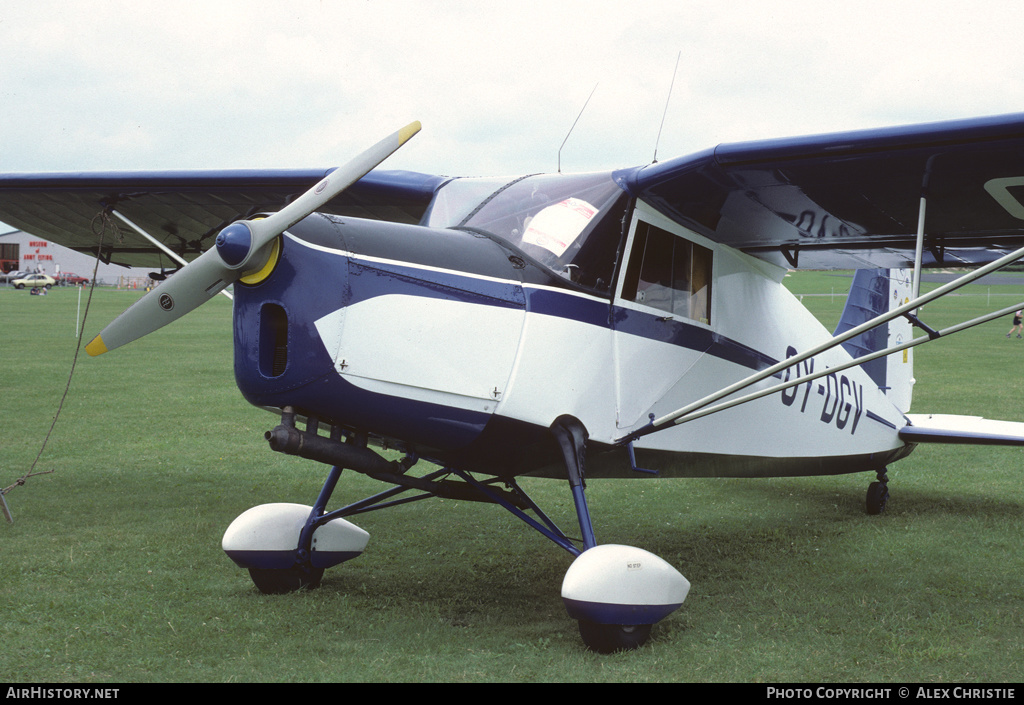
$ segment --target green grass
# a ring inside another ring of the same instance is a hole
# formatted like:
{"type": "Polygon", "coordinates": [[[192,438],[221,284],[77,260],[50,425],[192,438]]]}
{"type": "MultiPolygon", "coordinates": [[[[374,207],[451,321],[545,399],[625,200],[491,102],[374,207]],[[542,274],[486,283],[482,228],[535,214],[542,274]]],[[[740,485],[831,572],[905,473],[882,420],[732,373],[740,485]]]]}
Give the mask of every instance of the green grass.
{"type": "MultiPolygon", "coordinates": [[[[65,408],[37,469],[47,471],[6,495],[16,523],[0,525],[0,677],[7,682],[141,682],[402,681],[1019,682],[1024,674],[1024,487],[1020,449],[925,446],[890,469],[892,498],[886,515],[869,518],[862,508],[869,475],[765,480],[593,480],[587,489],[599,541],[636,544],[669,560],[694,584],[685,606],[656,627],[651,642],[639,651],[600,657],[585,650],[561,603],[558,590],[571,558],[494,506],[434,500],[357,518],[372,538],[365,556],[327,572],[321,590],[284,596],[262,596],[220,550],[221,534],[234,517],[252,505],[275,501],[313,502],[327,468],[270,452],[261,434],[278,420],[244,403],[233,382],[229,301],[219,297],[180,322],[101,358],[81,357],[65,408]]],[[[7,486],[31,467],[63,393],[74,348],[76,292],[60,290],[44,298],[0,288],[3,411],[0,486],[7,486]]],[[[917,349],[915,411],[968,413],[1022,421],[1021,341],[1005,339],[1008,318],[917,349]]],[[[936,328],[1005,305],[1018,287],[972,287],[973,296],[951,297],[926,309],[924,319],[936,328]]],[[[848,279],[811,272],[786,281],[830,328],[838,319],[848,279]]],[[[564,482],[526,481],[535,498],[566,528],[574,524],[571,498],[564,482]]],[[[86,340],[135,299],[134,293],[98,289],[94,297],[86,340]]],[[[354,473],[344,473],[334,504],[363,497],[380,486],[354,473]]]]}

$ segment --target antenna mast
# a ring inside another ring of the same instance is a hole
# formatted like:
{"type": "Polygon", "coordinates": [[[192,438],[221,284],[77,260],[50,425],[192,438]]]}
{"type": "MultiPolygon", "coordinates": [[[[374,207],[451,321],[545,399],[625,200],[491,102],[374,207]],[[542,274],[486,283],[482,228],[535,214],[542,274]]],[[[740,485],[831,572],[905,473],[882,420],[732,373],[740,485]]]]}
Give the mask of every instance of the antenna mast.
{"type": "Polygon", "coordinates": [[[673,90],[679,63],[681,56],[681,51],[677,54],[677,58],[672,78],[666,103],[658,133],[655,146],[654,155],[652,163],[657,163],[657,153],[660,142],[661,135],[667,113],[673,90]]]}
{"type": "Polygon", "coordinates": [[[586,108],[596,89],[599,84],[595,84],[595,85],[584,104],[584,105],[565,138],[558,151],[558,173],[561,173],[561,152],[565,145],[568,139],[586,108]]]}

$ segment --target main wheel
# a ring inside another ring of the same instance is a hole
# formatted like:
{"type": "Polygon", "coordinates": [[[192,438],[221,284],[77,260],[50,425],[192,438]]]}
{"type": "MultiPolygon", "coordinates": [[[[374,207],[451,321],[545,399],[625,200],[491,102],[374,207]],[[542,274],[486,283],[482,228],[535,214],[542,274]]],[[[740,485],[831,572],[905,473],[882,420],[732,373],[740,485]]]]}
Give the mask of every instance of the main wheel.
{"type": "Polygon", "coordinates": [[[880,482],[871,482],[869,486],[866,497],[866,510],[869,515],[876,515],[884,513],[889,496],[886,483],[880,482]]]}
{"type": "Polygon", "coordinates": [[[264,594],[284,594],[303,589],[314,589],[319,587],[325,569],[314,569],[304,570],[300,568],[294,567],[286,569],[272,569],[250,568],[249,572],[253,582],[260,592],[264,594]]]}
{"type": "Polygon", "coordinates": [[[579,630],[585,645],[591,650],[599,653],[608,654],[618,651],[637,649],[647,641],[651,632],[652,625],[611,625],[599,624],[586,620],[579,620],[579,630]]]}

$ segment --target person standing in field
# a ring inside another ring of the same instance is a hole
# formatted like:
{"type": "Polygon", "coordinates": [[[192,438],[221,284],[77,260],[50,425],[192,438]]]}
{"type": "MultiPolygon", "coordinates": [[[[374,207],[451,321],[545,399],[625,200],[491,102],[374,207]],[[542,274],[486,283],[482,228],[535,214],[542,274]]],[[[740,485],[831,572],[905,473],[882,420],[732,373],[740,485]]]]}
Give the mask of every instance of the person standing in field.
{"type": "Polygon", "coordinates": [[[1017,337],[1021,338],[1024,331],[1024,315],[1024,311],[1020,310],[1015,312],[1013,320],[1013,326],[1009,332],[1005,335],[1010,339],[1012,332],[1017,331],[1017,337]]]}

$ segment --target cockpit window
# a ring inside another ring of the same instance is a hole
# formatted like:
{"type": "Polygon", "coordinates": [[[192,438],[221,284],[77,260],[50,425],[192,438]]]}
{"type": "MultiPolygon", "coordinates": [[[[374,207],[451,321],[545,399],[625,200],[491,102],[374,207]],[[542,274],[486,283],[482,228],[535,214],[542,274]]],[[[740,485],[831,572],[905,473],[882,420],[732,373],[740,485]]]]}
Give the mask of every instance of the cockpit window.
{"type": "Polygon", "coordinates": [[[464,228],[482,231],[509,243],[558,275],[595,290],[607,292],[611,284],[627,198],[608,173],[581,175],[541,175],[512,179],[457,179],[440,190],[425,221],[427,226],[464,228]]]}
{"type": "Polygon", "coordinates": [[[711,310],[712,251],[697,244],[642,221],[638,221],[629,262],[623,281],[622,298],[661,310],[674,315],[710,324],[711,310]]]}

